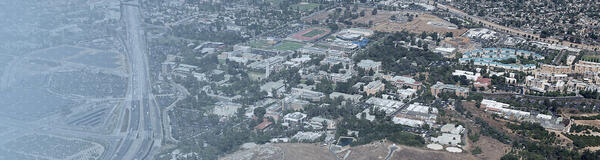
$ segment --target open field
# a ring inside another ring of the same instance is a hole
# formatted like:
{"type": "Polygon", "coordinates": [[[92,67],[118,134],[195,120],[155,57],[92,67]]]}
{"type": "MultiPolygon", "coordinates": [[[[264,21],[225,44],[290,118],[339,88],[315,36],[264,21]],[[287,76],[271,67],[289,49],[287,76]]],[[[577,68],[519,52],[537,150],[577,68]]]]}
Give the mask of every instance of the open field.
{"type": "Polygon", "coordinates": [[[276,44],[271,44],[273,43],[266,40],[256,40],[248,43],[248,47],[249,46],[253,48],[264,49],[274,49],[284,51],[286,50],[293,51],[299,48],[302,48],[305,44],[303,43],[291,41],[282,41],[276,44]]]}
{"type": "Polygon", "coordinates": [[[305,44],[297,42],[288,41],[284,41],[282,42],[281,42],[275,46],[274,45],[274,49],[281,50],[286,50],[293,51],[297,49],[302,48],[305,44]]]}
{"type": "Polygon", "coordinates": [[[399,146],[399,149],[395,151],[391,159],[404,160],[435,160],[464,160],[477,159],[469,153],[452,153],[445,151],[437,151],[429,150],[418,148],[403,146],[399,146]]]}
{"type": "Polygon", "coordinates": [[[68,60],[69,61],[73,62],[78,63],[100,67],[109,68],[115,68],[121,65],[117,64],[117,63],[119,59],[117,56],[118,56],[118,54],[114,52],[96,52],[98,53],[90,54],[86,54],[75,57],[68,60]]]}
{"type": "Polygon", "coordinates": [[[389,22],[392,15],[396,15],[396,17],[401,17],[401,14],[405,13],[404,12],[396,11],[392,11],[378,10],[377,14],[376,15],[372,15],[372,8],[359,8],[357,12],[365,11],[365,15],[364,17],[360,17],[351,21],[354,23],[366,24],[370,24],[369,23],[370,20],[375,25],[384,23],[389,22]]]}
{"type": "Polygon", "coordinates": [[[290,160],[311,159],[335,159],[331,153],[330,153],[326,147],[321,147],[320,148],[319,143],[315,144],[295,143],[283,143],[279,144],[274,144],[274,146],[280,147],[283,151],[285,160],[290,160]]]}
{"type": "Polygon", "coordinates": [[[16,88],[5,91],[0,91],[0,98],[4,99],[0,103],[0,109],[3,111],[0,115],[3,116],[8,117],[19,120],[30,121],[38,120],[47,116],[64,111],[69,108],[72,107],[75,102],[71,100],[65,99],[49,92],[45,89],[35,88],[16,88]]]}
{"type": "Polygon", "coordinates": [[[320,11],[313,14],[311,16],[305,17],[302,18],[302,21],[309,23],[310,23],[314,20],[321,21],[323,21],[328,18],[328,15],[334,12],[335,9],[329,9],[331,10],[324,11],[320,11]]]}
{"type": "Polygon", "coordinates": [[[575,124],[582,125],[586,125],[593,126],[599,128],[600,128],[600,120],[573,120],[574,125],[575,124]]]}
{"type": "MultiPolygon", "coordinates": [[[[349,149],[351,152],[349,156],[348,155],[348,159],[359,160],[381,159],[384,159],[388,153],[389,149],[387,147],[390,145],[387,143],[382,143],[378,141],[369,144],[358,146],[353,147],[349,149]]],[[[337,156],[344,156],[344,155],[347,151],[343,152],[340,152],[343,154],[337,156]]]]}
{"type": "MultiPolygon", "coordinates": [[[[463,34],[467,29],[457,29],[447,26],[452,26],[451,23],[433,15],[427,14],[418,14],[418,16],[413,20],[409,22],[408,21],[400,23],[396,22],[390,22],[388,18],[378,23],[374,21],[375,26],[370,29],[379,31],[388,32],[399,32],[403,30],[414,33],[422,33],[423,31],[428,32],[436,32],[439,34],[444,34],[447,32],[452,32],[456,36],[463,34]]],[[[405,13],[400,13],[397,17],[405,18],[405,13]]],[[[416,13],[409,13],[414,15],[416,13]]]]}
{"type": "Polygon", "coordinates": [[[303,11],[312,11],[318,8],[319,6],[319,4],[314,3],[310,3],[302,2],[297,4],[291,5],[290,4],[290,8],[293,9],[303,11]]]}
{"type": "Polygon", "coordinates": [[[39,156],[55,158],[56,159],[65,159],[82,151],[89,148],[95,146],[89,142],[71,139],[50,136],[44,135],[28,135],[21,137],[4,145],[9,146],[10,150],[17,152],[30,154],[39,156]]]}
{"type": "Polygon", "coordinates": [[[249,78],[251,78],[253,80],[258,80],[264,77],[264,73],[256,72],[249,72],[248,74],[249,78]]]}
{"type": "MultiPolygon", "coordinates": [[[[477,159],[469,153],[452,153],[445,151],[438,151],[430,150],[423,148],[411,147],[407,146],[397,145],[398,149],[395,151],[390,159],[399,160],[449,160],[460,159],[462,160],[477,159]]],[[[375,142],[369,144],[358,146],[353,147],[348,150],[352,151],[347,159],[358,160],[386,159],[385,158],[389,151],[388,147],[392,143],[385,143],[375,142]]]]}
{"type": "Polygon", "coordinates": [[[500,159],[505,153],[511,149],[511,146],[504,144],[500,142],[495,139],[485,136],[480,136],[479,140],[477,142],[473,143],[473,149],[476,146],[480,147],[482,151],[482,153],[474,156],[480,159],[500,159]]]}
{"type": "Polygon", "coordinates": [[[253,40],[255,41],[248,42],[248,45],[253,48],[256,48],[267,49],[271,47],[272,47],[272,43],[271,45],[267,40],[253,40]]]}
{"type": "Polygon", "coordinates": [[[283,159],[288,160],[318,159],[335,159],[335,157],[330,153],[326,147],[321,147],[317,144],[295,143],[281,143],[277,144],[268,144],[258,145],[253,147],[249,149],[243,149],[234,153],[224,156],[219,159],[226,160],[249,160],[253,159],[270,160],[279,160],[283,159]]]}
{"type": "Polygon", "coordinates": [[[50,59],[55,60],[59,60],[78,54],[83,51],[86,50],[81,48],[69,46],[58,46],[60,47],[55,47],[38,51],[33,55],[42,58],[50,59]]]}
{"type": "MultiPolygon", "coordinates": [[[[239,159],[247,160],[252,159],[264,159],[271,160],[275,159],[296,160],[319,159],[336,159],[333,154],[329,152],[327,146],[324,147],[319,144],[295,143],[280,143],[276,144],[269,144],[259,145],[247,150],[241,150],[221,158],[222,160],[239,159]]],[[[459,159],[463,160],[478,159],[469,153],[452,153],[444,151],[435,151],[422,148],[403,146],[397,146],[400,148],[395,151],[390,159],[397,160],[428,160],[432,159],[441,160],[448,160],[459,159]]],[[[349,148],[351,151],[349,155],[346,159],[351,160],[370,160],[385,159],[385,158],[389,151],[388,147],[392,143],[380,142],[373,142],[374,143],[349,148]]],[[[337,154],[343,156],[347,151],[337,154]]],[[[494,159],[500,159],[498,157],[494,159]]]]}

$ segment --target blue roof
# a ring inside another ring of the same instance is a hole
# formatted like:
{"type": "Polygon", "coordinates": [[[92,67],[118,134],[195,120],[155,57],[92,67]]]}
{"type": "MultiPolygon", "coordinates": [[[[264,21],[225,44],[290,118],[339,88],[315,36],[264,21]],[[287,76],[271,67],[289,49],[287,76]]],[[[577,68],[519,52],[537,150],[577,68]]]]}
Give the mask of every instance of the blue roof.
{"type": "Polygon", "coordinates": [[[540,55],[533,52],[523,50],[519,50],[507,48],[484,48],[482,49],[477,49],[465,52],[464,54],[465,58],[460,58],[459,61],[468,61],[472,60],[477,63],[480,63],[488,65],[493,65],[505,67],[510,68],[520,68],[524,67],[527,68],[537,66],[534,64],[519,65],[513,64],[504,64],[495,61],[500,60],[504,60],[513,58],[517,58],[517,54],[528,54],[533,57],[537,59],[544,58],[544,57],[540,55]],[[484,57],[477,57],[479,56],[486,56],[484,57]],[[490,51],[488,52],[482,52],[484,51],[490,51]]]}

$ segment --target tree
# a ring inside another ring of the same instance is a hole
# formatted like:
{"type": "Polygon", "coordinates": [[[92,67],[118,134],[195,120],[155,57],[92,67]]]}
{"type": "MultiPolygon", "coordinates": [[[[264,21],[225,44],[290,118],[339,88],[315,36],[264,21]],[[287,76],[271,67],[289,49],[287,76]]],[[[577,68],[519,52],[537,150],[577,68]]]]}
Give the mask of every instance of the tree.
{"type": "Polygon", "coordinates": [[[313,25],[319,24],[319,21],[313,19],[312,22],[313,25]]]}
{"type": "Polygon", "coordinates": [[[479,140],[480,136],[480,135],[476,133],[472,133],[468,135],[469,139],[473,142],[477,142],[479,140]]]}
{"type": "Polygon", "coordinates": [[[368,76],[372,76],[376,73],[371,69],[369,69],[368,74],[368,76]]]}
{"type": "Polygon", "coordinates": [[[501,160],[519,160],[520,158],[513,154],[507,154],[503,156],[502,155],[501,160]]]}
{"type": "Polygon", "coordinates": [[[327,94],[331,94],[334,91],[333,84],[330,80],[326,79],[322,79],[321,82],[321,83],[316,84],[315,88],[316,88],[317,91],[327,94]]]}
{"type": "Polygon", "coordinates": [[[372,15],[377,15],[377,11],[378,13],[377,8],[374,8],[372,11],[372,15]]]}
{"type": "Polygon", "coordinates": [[[364,17],[365,15],[365,11],[363,10],[359,13],[360,17],[364,17]]]}
{"type": "Polygon", "coordinates": [[[330,68],[330,72],[337,73],[339,73],[339,70],[343,68],[343,65],[340,63],[334,65],[330,68]]]}
{"type": "Polygon", "coordinates": [[[266,109],[263,107],[258,107],[254,109],[254,116],[256,116],[258,120],[262,120],[264,116],[265,112],[266,114],[266,109]]]}
{"type": "Polygon", "coordinates": [[[346,82],[340,82],[336,84],[335,91],[343,93],[350,93],[351,91],[351,87],[352,87],[350,83],[346,82]]]}
{"type": "Polygon", "coordinates": [[[332,31],[338,30],[339,26],[335,23],[329,23],[328,26],[332,31]]]}
{"type": "Polygon", "coordinates": [[[308,85],[313,85],[315,83],[314,80],[310,79],[309,78],[306,82],[305,80],[305,84],[308,85]]]}
{"type": "Polygon", "coordinates": [[[481,154],[482,152],[481,148],[477,146],[477,147],[470,152],[474,155],[481,154]]]}
{"type": "Polygon", "coordinates": [[[445,35],[445,37],[453,37],[453,32],[446,32],[445,35]]]}

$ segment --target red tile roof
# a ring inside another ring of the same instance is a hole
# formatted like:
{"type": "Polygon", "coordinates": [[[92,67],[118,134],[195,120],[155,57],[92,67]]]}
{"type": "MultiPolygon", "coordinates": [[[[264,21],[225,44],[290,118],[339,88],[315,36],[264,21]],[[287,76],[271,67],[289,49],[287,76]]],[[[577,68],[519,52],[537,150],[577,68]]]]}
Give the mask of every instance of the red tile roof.
{"type": "Polygon", "coordinates": [[[263,122],[254,127],[254,128],[258,130],[262,130],[266,128],[267,127],[273,123],[265,119],[263,119],[263,122]]]}

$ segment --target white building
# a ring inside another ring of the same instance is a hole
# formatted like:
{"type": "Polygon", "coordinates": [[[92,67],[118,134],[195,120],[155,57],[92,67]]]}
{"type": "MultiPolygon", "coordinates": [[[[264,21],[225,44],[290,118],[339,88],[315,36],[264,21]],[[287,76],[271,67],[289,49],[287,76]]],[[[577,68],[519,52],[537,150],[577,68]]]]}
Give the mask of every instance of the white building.
{"type": "Polygon", "coordinates": [[[267,92],[268,96],[273,97],[271,96],[276,96],[281,93],[285,92],[285,85],[283,82],[283,80],[278,80],[280,81],[272,82],[268,82],[261,86],[260,89],[261,91],[266,92],[267,92]],[[278,94],[277,95],[273,95],[273,93],[276,94],[278,94]]]}
{"type": "Polygon", "coordinates": [[[408,126],[413,127],[421,127],[424,123],[425,125],[424,121],[411,119],[398,117],[394,117],[393,116],[392,121],[394,124],[399,124],[408,126]]]}
{"type": "Polygon", "coordinates": [[[461,136],[457,134],[446,133],[442,133],[442,135],[437,137],[433,137],[432,136],[431,141],[444,145],[455,146],[459,145],[460,142],[461,144],[461,136]]]}
{"type": "Polygon", "coordinates": [[[511,105],[507,104],[498,102],[491,100],[484,99],[481,103],[482,108],[484,106],[486,111],[491,112],[495,114],[502,115],[506,118],[508,119],[512,118],[519,119],[525,118],[530,116],[530,112],[528,112],[517,110],[507,108],[511,105]]]}
{"type": "Polygon", "coordinates": [[[336,92],[332,92],[329,96],[330,98],[335,99],[339,97],[341,97],[345,100],[347,100],[355,102],[361,101],[360,100],[362,97],[362,95],[352,95],[344,93],[336,92]]]}
{"type": "Polygon", "coordinates": [[[370,121],[374,121],[376,117],[374,116],[376,115],[373,115],[369,114],[370,110],[368,108],[364,110],[356,115],[356,118],[361,119],[363,114],[365,115],[365,119],[370,121]]]}
{"type": "Polygon", "coordinates": [[[299,112],[294,112],[285,115],[283,121],[284,119],[284,123],[286,123],[290,126],[296,126],[303,123],[304,121],[307,117],[307,115],[303,113],[299,112]]]}
{"type": "Polygon", "coordinates": [[[440,130],[442,131],[440,132],[455,134],[462,134],[465,129],[462,125],[458,125],[450,123],[449,124],[443,125],[440,130]]]}
{"type": "Polygon", "coordinates": [[[385,84],[384,84],[379,80],[375,81],[373,81],[368,84],[367,85],[363,87],[363,91],[366,92],[367,95],[373,95],[378,93],[379,92],[384,91],[385,87],[385,84]]]}
{"type": "Polygon", "coordinates": [[[438,110],[437,108],[422,105],[419,103],[413,103],[415,104],[410,104],[409,106],[402,110],[398,116],[399,117],[400,117],[417,120],[421,120],[426,122],[431,125],[435,123],[437,118],[438,110]]]}
{"type": "Polygon", "coordinates": [[[401,99],[406,99],[411,98],[415,95],[416,95],[417,90],[410,88],[406,88],[408,89],[400,89],[398,90],[398,94],[401,99]]]}
{"type": "Polygon", "coordinates": [[[372,70],[376,73],[378,73],[380,71],[382,64],[382,62],[377,62],[372,60],[368,60],[368,59],[366,60],[362,60],[356,65],[359,67],[365,70],[366,71],[372,70]]]}
{"type": "Polygon", "coordinates": [[[401,101],[390,100],[374,97],[372,97],[365,101],[365,103],[373,105],[374,108],[378,110],[383,110],[388,116],[390,115],[399,109],[405,103],[399,102],[401,101]]]}
{"type": "Polygon", "coordinates": [[[454,76],[465,76],[466,78],[467,79],[473,81],[477,81],[477,79],[481,77],[480,73],[476,73],[462,70],[456,70],[451,74],[454,76]]]}

